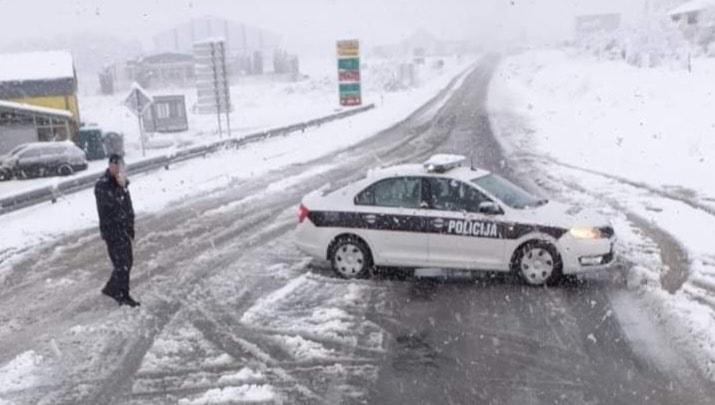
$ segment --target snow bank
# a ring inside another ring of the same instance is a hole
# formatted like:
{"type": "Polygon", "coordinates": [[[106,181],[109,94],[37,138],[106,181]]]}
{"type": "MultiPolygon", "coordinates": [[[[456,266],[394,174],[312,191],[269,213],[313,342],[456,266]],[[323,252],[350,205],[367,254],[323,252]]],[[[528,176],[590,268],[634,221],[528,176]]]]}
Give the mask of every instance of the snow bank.
{"type": "MultiPolygon", "coordinates": [[[[635,264],[628,275],[627,286],[639,295],[639,301],[670,334],[671,338],[708,377],[715,380],[715,247],[715,184],[707,173],[715,173],[715,117],[712,113],[715,61],[696,59],[693,72],[662,68],[638,69],[621,62],[603,62],[562,51],[531,51],[506,59],[497,70],[489,91],[489,108],[492,125],[512,159],[524,161],[539,174],[539,182],[560,198],[573,203],[601,204],[615,219],[614,225],[620,240],[619,253],[635,264]],[[669,273],[676,271],[663,262],[657,245],[640,229],[636,232],[625,212],[643,219],[645,228],[651,224],[664,231],[686,250],[684,279],[674,283],[667,280],[669,273]],[[653,258],[646,252],[657,252],[653,258]]],[[[626,319],[630,316],[617,306],[621,318],[626,319]]]]}
{"type": "Polygon", "coordinates": [[[242,382],[246,380],[254,380],[261,379],[265,377],[262,373],[255,371],[247,367],[242,368],[242,369],[235,373],[223,375],[219,378],[218,383],[221,384],[236,384],[242,382]]]}
{"type": "Polygon", "coordinates": [[[189,399],[185,398],[178,401],[179,405],[198,405],[221,404],[231,404],[239,402],[245,403],[258,402],[267,402],[275,400],[275,393],[273,387],[269,385],[240,385],[242,386],[210,389],[195,399],[189,399]]]}
{"type": "Polygon", "coordinates": [[[42,357],[33,351],[27,351],[17,356],[7,364],[0,369],[0,394],[26,389],[31,387],[37,385],[37,378],[35,374],[42,361],[42,357]]]}
{"type": "Polygon", "coordinates": [[[697,59],[691,75],[687,71],[661,68],[643,70],[615,61],[599,62],[589,58],[572,56],[563,51],[535,51],[506,59],[497,72],[490,91],[490,110],[495,119],[509,120],[509,114],[515,114],[525,120],[522,133],[512,133],[508,136],[520,144],[520,151],[532,147],[564,162],[594,169],[658,187],[672,187],[697,196],[701,200],[715,202],[715,183],[705,173],[715,173],[715,115],[711,113],[715,100],[715,60],[697,59]]]}

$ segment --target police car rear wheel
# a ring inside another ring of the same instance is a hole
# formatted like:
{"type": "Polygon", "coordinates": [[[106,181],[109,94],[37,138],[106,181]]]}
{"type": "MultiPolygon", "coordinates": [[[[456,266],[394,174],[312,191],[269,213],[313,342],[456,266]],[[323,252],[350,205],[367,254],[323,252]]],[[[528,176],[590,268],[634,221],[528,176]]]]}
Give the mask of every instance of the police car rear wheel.
{"type": "Polygon", "coordinates": [[[527,284],[536,285],[552,284],[560,278],[561,274],[561,264],[557,252],[553,246],[545,242],[533,242],[522,247],[517,255],[515,265],[518,272],[527,284]]]}
{"type": "Polygon", "coordinates": [[[349,279],[366,277],[369,271],[371,264],[371,258],[370,253],[366,245],[357,239],[351,238],[345,238],[338,241],[334,248],[332,256],[332,266],[335,272],[342,277],[349,279]]]}

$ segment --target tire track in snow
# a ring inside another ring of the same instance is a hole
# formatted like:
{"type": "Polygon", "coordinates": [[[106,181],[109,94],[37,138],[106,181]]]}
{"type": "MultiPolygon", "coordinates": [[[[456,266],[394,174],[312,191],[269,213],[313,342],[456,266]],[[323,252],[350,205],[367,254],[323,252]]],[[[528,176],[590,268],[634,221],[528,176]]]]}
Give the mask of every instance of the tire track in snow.
{"type": "MultiPolygon", "coordinates": [[[[667,199],[683,203],[694,209],[702,211],[710,215],[715,217],[715,209],[711,206],[701,203],[696,200],[677,193],[667,191],[650,185],[646,183],[632,180],[621,176],[599,171],[594,169],[586,168],[559,161],[558,159],[549,156],[532,153],[522,152],[518,152],[512,157],[516,159],[527,158],[536,159],[559,166],[578,171],[602,177],[639,189],[643,190],[667,199]]],[[[685,189],[686,193],[689,190],[685,189]]]]}
{"type": "MultiPolygon", "coordinates": [[[[192,267],[196,250],[216,249],[216,244],[229,243],[273,217],[270,211],[252,210],[243,214],[262,218],[252,223],[244,222],[242,226],[227,226],[225,222],[208,220],[201,215],[204,209],[231,202],[240,193],[231,192],[183,202],[171,208],[169,215],[145,215],[138,218],[138,231],[143,228],[157,230],[140,237],[136,251],[137,263],[159,263],[146,271],[134,272],[133,286],[148,307],[155,300],[148,318],[132,321],[144,335],[139,337],[108,337],[100,354],[113,368],[105,379],[85,379],[82,373],[66,376],[66,383],[74,381],[94,381],[76,389],[68,386],[43,397],[49,402],[66,403],[110,403],[125,397],[116,396],[129,386],[146,353],[163,330],[185,303],[180,300],[158,298],[154,295],[140,293],[147,288],[154,290],[170,288],[186,292],[201,277],[186,277],[186,273],[201,272],[201,268],[192,267]],[[204,238],[214,229],[221,229],[219,238],[204,238]],[[156,256],[150,251],[158,246],[164,249],[156,256]],[[123,348],[123,352],[110,351],[111,345],[123,348]]],[[[364,168],[378,162],[394,163],[428,155],[433,147],[449,136],[448,128],[424,140],[422,136],[427,127],[412,131],[406,136],[398,125],[362,143],[362,154],[346,160],[347,149],[331,159],[341,167],[319,178],[311,179],[278,200],[275,206],[277,212],[294,204],[300,195],[324,182],[325,177],[337,179],[344,183],[364,172],[364,168]]],[[[71,275],[77,263],[105,263],[107,258],[100,240],[89,236],[88,245],[101,246],[101,249],[86,249],[86,245],[76,247],[76,255],[67,260],[68,251],[60,252],[55,259],[65,258],[64,266],[53,265],[54,260],[34,261],[29,257],[26,262],[33,270],[24,274],[18,273],[13,288],[7,289],[4,298],[25,296],[23,289],[37,288],[37,282],[50,274],[54,277],[71,275]]],[[[95,288],[84,288],[78,297],[83,303],[67,306],[58,297],[49,304],[62,309],[59,313],[40,306],[35,316],[45,316],[51,313],[58,327],[54,333],[65,330],[80,320],[75,312],[79,311],[87,324],[97,324],[102,317],[99,312],[87,318],[86,310],[102,301],[103,297],[93,297],[96,293],[95,288]]],[[[296,165],[248,182],[230,185],[245,187],[246,194],[257,193],[270,179],[280,179],[293,169],[309,168],[325,159],[318,160],[301,165],[296,165]]],[[[218,253],[212,253],[215,257],[209,262],[202,262],[198,265],[213,268],[229,265],[236,256],[217,257],[218,253]]],[[[15,350],[42,344],[42,340],[11,339],[15,350]]],[[[100,285],[107,274],[94,273],[92,277],[82,280],[82,284],[100,285]]],[[[272,240],[284,233],[289,227],[280,227],[267,234],[266,239],[272,240]]],[[[253,237],[251,243],[233,246],[235,250],[262,244],[253,237]]],[[[430,103],[441,103],[440,97],[446,97],[450,90],[446,89],[430,103]]],[[[57,247],[66,244],[72,237],[58,241],[57,247]]],[[[38,322],[40,328],[47,328],[48,322],[38,322]]],[[[419,111],[406,120],[420,118],[419,111]]],[[[27,328],[28,335],[32,335],[32,328],[27,328]]],[[[93,235],[91,229],[83,235],[93,235]]],[[[350,153],[356,153],[354,146],[350,153]]]]}
{"type": "MultiPolygon", "coordinates": [[[[544,180],[571,189],[581,194],[589,196],[595,200],[602,201],[616,210],[625,213],[628,220],[642,230],[652,240],[660,246],[661,259],[664,265],[665,271],[660,274],[662,288],[669,292],[674,293],[679,290],[688,279],[690,272],[691,259],[687,251],[679,240],[662,228],[630,209],[614,197],[607,196],[594,190],[589,190],[575,182],[555,177],[547,168],[539,171],[543,176],[540,186],[549,188],[558,191],[558,187],[550,186],[542,181],[544,180]]],[[[542,158],[534,154],[521,154],[520,159],[528,166],[533,166],[536,161],[546,165],[553,164],[549,158],[542,158]]],[[[603,177],[630,187],[634,187],[650,193],[650,187],[642,188],[634,185],[629,182],[622,182],[618,179],[607,175],[603,176],[590,170],[571,167],[566,168],[603,177]]],[[[656,194],[660,197],[667,198],[662,194],[656,194]]]]}

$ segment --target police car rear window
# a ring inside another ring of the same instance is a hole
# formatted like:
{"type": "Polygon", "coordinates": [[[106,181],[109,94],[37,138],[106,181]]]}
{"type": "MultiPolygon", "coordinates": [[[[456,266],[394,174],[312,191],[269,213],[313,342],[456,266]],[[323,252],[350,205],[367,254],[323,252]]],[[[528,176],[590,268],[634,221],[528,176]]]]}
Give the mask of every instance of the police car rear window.
{"type": "Polygon", "coordinates": [[[361,192],[355,198],[355,205],[363,205],[389,207],[418,208],[421,198],[421,178],[417,177],[398,177],[381,180],[371,185],[361,192]]]}

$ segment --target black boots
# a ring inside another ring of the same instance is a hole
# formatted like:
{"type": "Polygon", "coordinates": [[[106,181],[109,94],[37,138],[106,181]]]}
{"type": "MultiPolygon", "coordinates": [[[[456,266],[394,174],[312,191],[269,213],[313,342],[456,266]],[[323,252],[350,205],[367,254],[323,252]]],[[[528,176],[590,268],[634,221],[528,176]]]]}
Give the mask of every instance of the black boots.
{"type": "Polygon", "coordinates": [[[126,292],[116,290],[112,288],[108,285],[107,285],[101,290],[102,294],[106,295],[112,298],[120,305],[127,305],[133,308],[134,307],[140,306],[140,302],[135,300],[126,292]]]}
{"type": "Polygon", "coordinates": [[[140,302],[136,301],[128,294],[124,295],[123,295],[119,302],[119,305],[127,305],[133,308],[133,307],[137,307],[141,305],[140,302]]]}

